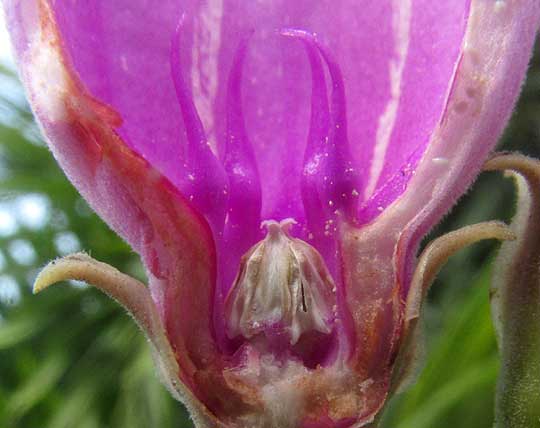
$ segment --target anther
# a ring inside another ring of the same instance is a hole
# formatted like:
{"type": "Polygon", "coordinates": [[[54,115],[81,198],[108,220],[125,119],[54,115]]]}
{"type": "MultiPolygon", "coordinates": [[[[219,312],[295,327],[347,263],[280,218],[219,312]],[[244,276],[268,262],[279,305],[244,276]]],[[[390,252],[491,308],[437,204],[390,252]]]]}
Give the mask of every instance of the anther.
{"type": "Polygon", "coordinates": [[[335,314],[332,308],[336,305],[335,294],[335,285],[321,256],[315,249],[305,242],[291,237],[287,231],[293,222],[288,219],[281,222],[269,221],[262,223],[267,229],[267,236],[248,251],[242,259],[238,275],[226,299],[225,310],[227,321],[228,333],[231,338],[241,336],[247,339],[270,332],[283,331],[287,334],[291,345],[297,343],[302,334],[312,331],[328,334],[332,332],[335,314]]]}

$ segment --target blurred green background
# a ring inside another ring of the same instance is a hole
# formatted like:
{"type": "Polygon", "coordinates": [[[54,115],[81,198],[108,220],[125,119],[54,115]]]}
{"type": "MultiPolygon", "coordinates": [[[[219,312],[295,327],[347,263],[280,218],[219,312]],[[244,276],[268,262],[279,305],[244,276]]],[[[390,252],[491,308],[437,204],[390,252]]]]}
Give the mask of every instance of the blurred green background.
{"type": "MultiPolygon", "coordinates": [[[[83,249],[132,276],[144,278],[138,258],[89,208],[67,181],[42,141],[11,66],[5,62],[0,68],[0,427],[39,428],[95,428],[192,427],[183,407],[171,398],[154,375],[148,347],[132,321],[119,306],[95,290],[77,282],[54,287],[38,296],[31,295],[31,286],[39,268],[52,258],[83,249]]],[[[497,245],[489,242],[475,245],[453,257],[440,274],[432,290],[425,313],[427,334],[426,365],[417,384],[407,392],[393,399],[384,417],[384,426],[388,428],[488,428],[492,426],[494,389],[498,370],[498,361],[488,302],[490,263],[497,245]]],[[[464,225],[495,218],[509,220],[513,214],[514,196],[512,184],[494,172],[481,176],[473,187],[427,240],[464,225]]],[[[537,51],[517,109],[501,143],[501,148],[540,157],[540,55],[537,51]]]]}

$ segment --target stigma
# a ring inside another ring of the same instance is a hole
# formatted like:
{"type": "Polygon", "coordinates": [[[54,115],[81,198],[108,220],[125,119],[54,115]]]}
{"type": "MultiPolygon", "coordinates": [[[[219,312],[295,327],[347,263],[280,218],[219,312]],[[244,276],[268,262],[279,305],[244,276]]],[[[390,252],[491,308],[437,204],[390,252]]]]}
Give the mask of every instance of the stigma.
{"type": "Polygon", "coordinates": [[[262,222],[267,231],[266,237],[255,245],[242,257],[238,273],[225,301],[225,315],[227,322],[227,333],[230,338],[242,337],[247,340],[260,336],[285,336],[291,346],[296,344],[302,335],[309,332],[328,334],[332,332],[336,314],[335,284],[320,254],[308,243],[290,236],[289,229],[295,222],[291,218],[279,222],[272,220],[262,222]]]}

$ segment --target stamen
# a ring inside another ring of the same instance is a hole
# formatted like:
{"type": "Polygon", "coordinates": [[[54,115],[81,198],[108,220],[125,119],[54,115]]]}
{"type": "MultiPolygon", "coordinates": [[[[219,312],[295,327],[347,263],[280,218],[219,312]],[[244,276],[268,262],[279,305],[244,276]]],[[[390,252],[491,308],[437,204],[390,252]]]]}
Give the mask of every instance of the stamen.
{"type": "MultiPolygon", "coordinates": [[[[356,222],[360,181],[358,173],[352,164],[347,135],[346,116],[346,105],[344,85],[340,69],[331,56],[317,41],[313,34],[301,30],[288,29],[280,31],[282,35],[302,40],[305,44],[310,61],[312,72],[312,109],[310,129],[304,160],[304,194],[308,194],[308,189],[316,188],[319,198],[318,202],[326,213],[327,218],[333,218],[336,213],[341,213],[349,222],[356,222]],[[324,74],[319,60],[315,51],[319,53],[327,65],[332,83],[332,90],[330,116],[328,121],[328,103],[326,91],[324,74]]],[[[307,213],[315,202],[312,196],[304,197],[305,208],[307,213]]],[[[319,230],[320,224],[314,227],[319,230]]]]}
{"type": "Polygon", "coordinates": [[[320,58],[316,50],[312,45],[306,44],[307,51],[312,71],[312,87],[310,127],[304,156],[301,183],[302,198],[307,222],[315,234],[324,234],[324,228],[327,216],[322,213],[327,212],[319,193],[321,185],[320,179],[324,160],[324,145],[328,143],[328,135],[330,124],[330,116],[324,72],[320,58]]]}
{"type": "MultiPolygon", "coordinates": [[[[246,133],[241,99],[242,95],[241,89],[243,66],[249,38],[245,38],[240,44],[235,55],[229,76],[227,98],[227,134],[223,162],[230,184],[228,210],[224,233],[224,244],[228,251],[236,251],[238,259],[258,240],[261,208],[261,188],[259,174],[253,149],[246,133]]],[[[229,284],[234,278],[228,278],[229,284]]]]}
{"type": "Polygon", "coordinates": [[[171,42],[170,63],[172,78],[185,126],[187,141],[187,147],[185,165],[187,172],[185,185],[183,191],[196,207],[206,216],[217,232],[221,232],[223,225],[228,197],[228,179],[222,166],[210,148],[202,123],[192,98],[192,94],[182,76],[182,65],[180,55],[180,32],[183,27],[183,17],[177,26],[171,42]]]}

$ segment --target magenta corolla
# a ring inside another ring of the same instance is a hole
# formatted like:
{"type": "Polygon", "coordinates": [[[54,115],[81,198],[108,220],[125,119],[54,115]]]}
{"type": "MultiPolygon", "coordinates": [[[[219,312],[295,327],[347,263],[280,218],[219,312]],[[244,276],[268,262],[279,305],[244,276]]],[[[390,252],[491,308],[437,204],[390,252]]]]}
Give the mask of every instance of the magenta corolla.
{"type": "MultiPolygon", "coordinates": [[[[49,265],[36,281],[37,290],[61,278],[82,278],[105,290],[128,308],[150,339],[159,373],[174,396],[186,403],[199,427],[265,427],[340,428],[369,425],[409,374],[414,352],[410,334],[427,282],[437,267],[415,261],[420,241],[475,179],[510,115],[524,75],[540,17],[538,0],[392,0],[374,1],[344,0],[205,0],[117,1],[3,0],[21,73],[30,102],[56,159],[91,206],[141,257],[150,279],[148,287],[81,253],[49,265]]],[[[506,236],[502,225],[490,224],[475,239],[506,236]]]]}

